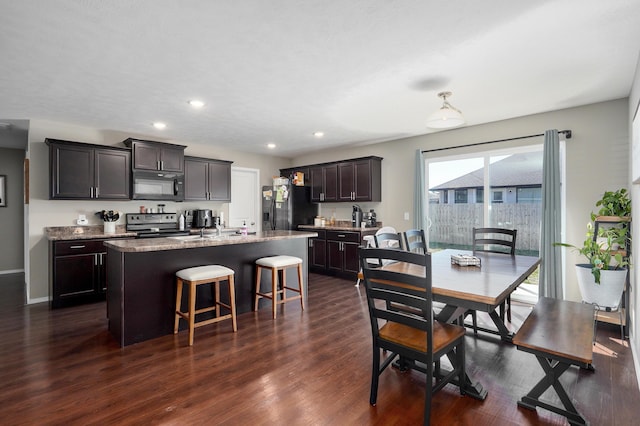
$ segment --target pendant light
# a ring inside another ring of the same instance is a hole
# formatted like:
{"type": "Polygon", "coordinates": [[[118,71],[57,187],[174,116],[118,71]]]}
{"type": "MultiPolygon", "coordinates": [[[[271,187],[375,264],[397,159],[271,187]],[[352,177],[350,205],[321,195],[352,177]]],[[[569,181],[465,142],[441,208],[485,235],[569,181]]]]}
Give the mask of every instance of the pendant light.
{"type": "Polygon", "coordinates": [[[442,107],[432,114],[427,120],[427,127],[435,129],[441,129],[457,127],[465,124],[465,120],[460,111],[447,102],[447,97],[451,97],[452,93],[448,91],[438,93],[438,97],[443,98],[443,103],[442,107]]]}

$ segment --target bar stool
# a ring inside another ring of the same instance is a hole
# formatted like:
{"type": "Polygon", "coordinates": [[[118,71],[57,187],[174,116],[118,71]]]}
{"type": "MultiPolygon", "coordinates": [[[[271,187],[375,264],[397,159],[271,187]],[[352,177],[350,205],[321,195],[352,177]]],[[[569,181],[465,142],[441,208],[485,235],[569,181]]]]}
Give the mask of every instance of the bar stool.
{"type": "Polygon", "coordinates": [[[233,331],[237,331],[235,296],[234,277],[234,270],[220,265],[206,265],[197,267],[183,269],[176,272],[177,284],[176,304],[174,330],[174,334],[178,334],[179,322],[180,318],[184,319],[188,322],[189,332],[189,346],[193,345],[194,328],[199,327],[231,318],[233,331]],[[214,305],[196,310],[196,287],[203,284],[214,284],[214,305]],[[181,306],[183,283],[189,286],[188,312],[181,311],[181,306]],[[228,285],[229,303],[227,304],[220,301],[220,282],[227,281],[228,285]],[[215,317],[197,322],[195,320],[196,315],[201,313],[215,311],[215,317]],[[224,307],[230,310],[230,314],[220,315],[220,307],[224,307]]]}
{"type": "Polygon", "coordinates": [[[302,310],[304,310],[304,292],[302,268],[302,259],[293,256],[281,255],[276,256],[266,257],[256,260],[256,281],[254,311],[258,311],[259,298],[267,298],[272,300],[272,309],[273,319],[276,319],[277,309],[277,304],[283,304],[289,301],[300,299],[302,310]],[[271,277],[272,287],[271,292],[261,292],[260,288],[262,268],[271,270],[271,277]],[[286,269],[294,267],[297,267],[299,289],[286,286],[286,269]],[[282,289],[279,289],[278,280],[278,272],[282,270],[282,289]],[[299,293],[297,296],[287,297],[286,290],[290,290],[299,293]],[[278,293],[282,295],[281,300],[277,300],[278,293]]]}

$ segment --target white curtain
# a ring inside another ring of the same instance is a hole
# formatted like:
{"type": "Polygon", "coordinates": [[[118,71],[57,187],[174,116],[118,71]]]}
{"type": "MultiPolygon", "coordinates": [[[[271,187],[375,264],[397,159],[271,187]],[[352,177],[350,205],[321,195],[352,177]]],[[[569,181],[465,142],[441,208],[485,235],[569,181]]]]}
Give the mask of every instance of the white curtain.
{"type": "Polygon", "coordinates": [[[559,134],[557,130],[546,130],[544,138],[543,162],[542,201],[542,217],[540,246],[540,253],[542,261],[539,278],[539,296],[561,299],[563,298],[561,253],[561,247],[555,247],[553,243],[561,241],[561,206],[559,134]]]}
{"type": "Polygon", "coordinates": [[[415,156],[415,174],[414,197],[414,215],[413,219],[414,229],[424,229],[426,235],[427,231],[425,225],[426,221],[425,196],[425,167],[423,155],[421,150],[417,148],[415,156]]]}

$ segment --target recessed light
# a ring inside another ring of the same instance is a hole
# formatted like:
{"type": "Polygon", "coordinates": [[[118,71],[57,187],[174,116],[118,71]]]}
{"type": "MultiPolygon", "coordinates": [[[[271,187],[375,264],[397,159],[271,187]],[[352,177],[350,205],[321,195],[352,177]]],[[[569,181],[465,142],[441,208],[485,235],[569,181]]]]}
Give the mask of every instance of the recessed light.
{"type": "Polygon", "coordinates": [[[320,138],[324,136],[324,133],[320,131],[317,131],[313,133],[313,137],[314,136],[318,138],[320,138]]]}
{"type": "Polygon", "coordinates": [[[153,125],[154,128],[161,130],[166,128],[166,124],[161,122],[154,122],[153,125]]]}
{"type": "Polygon", "coordinates": [[[276,148],[276,144],[274,143],[268,143],[267,146],[269,149],[273,149],[276,148]]]}
{"type": "Polygon", "coordinates": [[[190,100],[188,103],[194,108],[202,108],[205,104],[203,101],[197,100],[190,100]]]}

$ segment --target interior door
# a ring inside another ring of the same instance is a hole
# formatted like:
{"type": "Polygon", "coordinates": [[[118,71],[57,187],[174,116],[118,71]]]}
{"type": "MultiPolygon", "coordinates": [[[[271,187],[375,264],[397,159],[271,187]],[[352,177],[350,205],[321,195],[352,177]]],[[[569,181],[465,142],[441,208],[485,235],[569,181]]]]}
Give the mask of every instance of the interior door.
{"type": "Polygon", "coordinates": [[[259,170],[255,169],[236,167],[231,167],[231,203],[229,203],[229,218],[227,226],[237,228],[246,223],[248,232],[253,232],[260,231],[261,225],[260,217],[261,199],[259,180],[259,170]]]}

